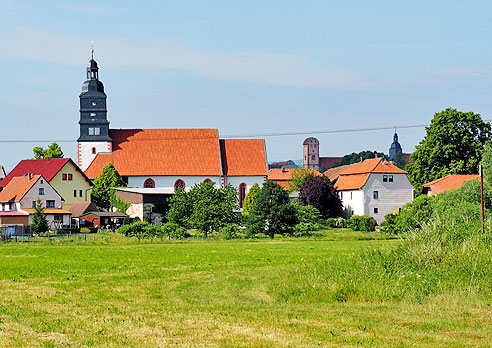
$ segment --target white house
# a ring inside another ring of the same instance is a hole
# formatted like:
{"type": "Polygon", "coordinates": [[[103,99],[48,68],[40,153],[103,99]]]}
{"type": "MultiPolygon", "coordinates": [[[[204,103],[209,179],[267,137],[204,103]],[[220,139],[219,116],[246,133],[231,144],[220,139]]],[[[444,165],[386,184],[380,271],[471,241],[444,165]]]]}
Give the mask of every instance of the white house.
{"type": "Polygon", "coordinates": [[[378,223],[383,222],[385,214],[396,212],[407,203],[413,201],[413,187],[409,180],[406,172],[387,161],[381,158],[367,159],[361,162],[348,166],[344,171],[340,173],[335,185],[335,189],[339,192],[339,196],[342,201],[345,212],[349,215],[364,215],[374,217],[378,223]]]}

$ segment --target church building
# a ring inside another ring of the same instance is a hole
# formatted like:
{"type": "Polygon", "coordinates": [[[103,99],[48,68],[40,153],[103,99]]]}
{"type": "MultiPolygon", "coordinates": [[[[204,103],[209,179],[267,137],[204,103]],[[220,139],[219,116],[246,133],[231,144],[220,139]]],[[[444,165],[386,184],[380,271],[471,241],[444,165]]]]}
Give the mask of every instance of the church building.
{"type": "Polygon", "coordinates": [[[107,164],[111,163],[130,187],[153,189],[154,188],[167,189],[172,192],[179,186],[189,188],[197,183],[210,181],[222,186],[229,184],[238,189],[240,205],[253,183],[262,184],[267,178],[268,170],[265,141],[261,139],[220,139],[218,129],[110,129],[107,117],[106,97],[103,84],[99,79],[99,70],[96,61],[92,58],[87,65],[87,80],[83,83],[80,98],[80,135],[78,139],[78,165],[90,179],[97,178],[107,164]]]}

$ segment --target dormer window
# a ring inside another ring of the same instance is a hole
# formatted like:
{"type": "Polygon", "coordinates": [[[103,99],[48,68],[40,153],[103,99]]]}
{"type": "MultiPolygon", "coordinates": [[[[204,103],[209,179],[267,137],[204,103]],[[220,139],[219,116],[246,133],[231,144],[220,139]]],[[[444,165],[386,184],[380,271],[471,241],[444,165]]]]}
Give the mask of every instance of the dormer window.
{"type": "Polygon", "coordinates": [[[96,113],[91,113],[90,116],[94,118],[95,116],[96,118],[96,113]]]}
{"type": "Polygon", "coordinates": [[[95,107],[96,106],[96,102],[92,102],[92,106],[95,107]]]}

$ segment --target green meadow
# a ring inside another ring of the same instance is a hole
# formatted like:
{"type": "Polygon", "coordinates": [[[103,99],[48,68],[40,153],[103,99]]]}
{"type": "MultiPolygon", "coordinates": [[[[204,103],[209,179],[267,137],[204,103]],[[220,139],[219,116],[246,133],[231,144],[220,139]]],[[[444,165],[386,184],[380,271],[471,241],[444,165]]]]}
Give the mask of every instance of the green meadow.
{"type": "Polygon", "coordinates": [[[319,266],[332,262],[348,273],[362,253],[395,249],[401,242],[396,239],[387,239],[377,233],[362,233],[338,230],[326,232],[321,238],[223,241],[190,240],[179,242],[130,240],[113,235],[90,237],[88,241],[54,240],[30,243],[8,243],[0,245],[0,347],[439,347],[492,347],[492,306],[476,297],[449,292],[417,301],[404,299],[364,300],[335,292],[333,297],[315,294],[330,286],[327,274],[316,274],[316,270],[330,270],[319,266]],[[307,273],[310,280],[301,286],[295,282],[305,281],[307,273]],[[305,291],[307,284],[313,291],[305,291]]]}

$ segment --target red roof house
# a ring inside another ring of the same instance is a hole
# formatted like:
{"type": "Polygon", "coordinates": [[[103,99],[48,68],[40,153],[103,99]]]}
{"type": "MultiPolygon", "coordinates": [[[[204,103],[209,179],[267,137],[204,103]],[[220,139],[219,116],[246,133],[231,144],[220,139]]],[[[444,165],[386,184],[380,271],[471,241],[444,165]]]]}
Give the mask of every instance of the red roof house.
{"type": "Polygon", "coordinates": [[[457,174],[455,175],[449,175],[439,179],[430,182],[423,185],[421,192],[429,196],[438,194],[449,190],[458,188],[462,186],[464,182],[475,179],[479,179],[480,177],[479,175],[471,174],[463,175],[465,174],[457,174]]]}

